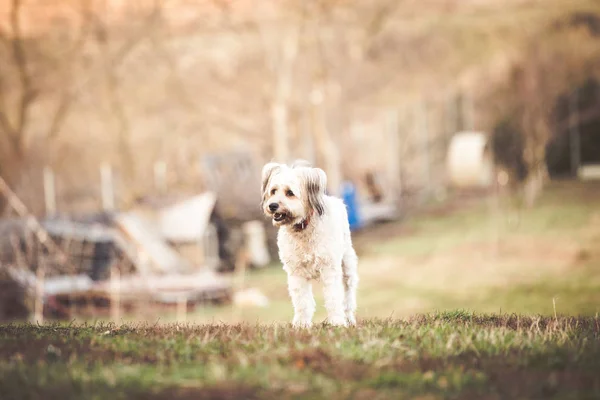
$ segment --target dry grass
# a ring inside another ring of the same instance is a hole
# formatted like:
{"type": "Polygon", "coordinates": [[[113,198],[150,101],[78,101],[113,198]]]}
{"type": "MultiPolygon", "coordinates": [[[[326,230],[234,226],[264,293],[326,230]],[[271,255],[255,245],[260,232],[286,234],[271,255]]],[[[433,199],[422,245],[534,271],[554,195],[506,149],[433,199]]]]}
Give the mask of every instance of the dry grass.
{"type": "Polygon", "coordinates": [[[248,325],[91,325],[53,326],[12,325],[0,327],[0,384],[4,398],[158,398],[323,398],[398,398],[420,396],[431,398],[540,398],[587,397],[600,395],[600,378],[597,373],[600,357],[600,322],[595,318],[546,318],[509,315],[478,315],[460,311],[449,313],[422,315],[406,320],[362,320],[357,328],[343,329],[319,326],[310,331],[293,330],[287,325],[256,326],[248,325]]]}
{"type": "MultiPolygon", "coordinates": [[[[88,398],[200,399],[273,398],[349,398],[353,399],[424,398],[498,399],[503,398],[595,398],[600,396],[600,321],[598,317],[600,282],[597,245],[600,235],[599,217],[595,206],[600,192],[600,186],[565,182],[551,185],[537,208],[521,215],[519,227],[502,230],[500,251],[492,255],[486,206],[475,203],[464,209],[453,207],[446,213],[437,209],[397,226],[389,225],[356,236],[362,253],[359,325],[352,329],[333,328],[318,322],[312,330],[294,330],[287,322],[291,313],[283,272],[276,268],[250,274],[247,285],[260,287],[271,298],[272,304],[264,309],[208,308],[194,315],[196,321],[213,321],[203,325],[135,323],[118,325],[101,323],[58,325],[0,325],[0,386],[3,399],[88,398]],[[383,231],[395,231],[403,234],[383,240],[383,231]],[[404,318],[381,318],[393,314],[404,318]]],[[[320,308],[317,321],[325,315],[320,308]]]]}

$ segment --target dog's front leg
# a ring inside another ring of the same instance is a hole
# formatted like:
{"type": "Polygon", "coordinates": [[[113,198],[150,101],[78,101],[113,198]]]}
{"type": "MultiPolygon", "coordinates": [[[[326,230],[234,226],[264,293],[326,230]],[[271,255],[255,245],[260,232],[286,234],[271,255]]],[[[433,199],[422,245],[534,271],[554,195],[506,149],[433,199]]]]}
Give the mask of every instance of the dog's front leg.
{"type": "Polygon", "coordinates": [[[312,287],[311,282],[304,278],[292,275],[288,275],[288,288],[294,309],[294,314],[293,323],[294,327],[310,327],[312,324],[312,320],[316,306],[312,291],[312,287]]]}
{"type": "Polygon", "coordinates": [[[345,293],[345,311],[348,322],[351,325],[356,325],[356,319],[355,315],[357,304],[356,297],[356,293],[359,279],[357,271],[357,262],[358,262],[356,254],[353,248],[350,246],[344,255],[342,265],[344,279],[345,293]]]}
{"type": "Polygon", "coordinates": [[[344,286],[341,272],[325,269],[321,274],[323,285],[325,307],[327,311],[329,324],[337,326],[346,326],[347,322],[344,307],[344,286]]]}

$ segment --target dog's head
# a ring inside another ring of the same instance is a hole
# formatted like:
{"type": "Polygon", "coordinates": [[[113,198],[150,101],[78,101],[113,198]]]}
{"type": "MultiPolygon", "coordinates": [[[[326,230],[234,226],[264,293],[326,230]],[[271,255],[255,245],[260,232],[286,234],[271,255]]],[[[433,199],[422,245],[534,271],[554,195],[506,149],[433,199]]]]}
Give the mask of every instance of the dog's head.
{"type": "Polygon", "coordinates": [[[323,203],[327,181],[325,172],[321,169],[312,167],[306,161],[298,161],[291,166],[275,163],[269,163],[264,166],[262,172],[262,208],[265,215],[272,218],[274,226],[280,226],[288,224],[299,224],[309,219],[312,214],[323,215],[325,211],[323,203]]]}

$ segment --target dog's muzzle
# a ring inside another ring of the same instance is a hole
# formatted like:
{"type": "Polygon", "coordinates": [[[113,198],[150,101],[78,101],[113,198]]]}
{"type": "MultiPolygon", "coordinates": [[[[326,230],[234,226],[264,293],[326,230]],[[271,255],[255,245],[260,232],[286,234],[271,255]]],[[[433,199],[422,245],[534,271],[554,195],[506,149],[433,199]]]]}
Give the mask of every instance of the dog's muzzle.
{"type": "Polygon", "coordinates": [[[270,203],[268,207],[269,210],[272,214],[273,221],[280,222],[284,221],[287,217],[287,213],[283,212],[277,212],[280,208],[278,203],[270,203]]]}
{"type": "Polygon", "coordinates": [[[283,213],[274,213],[273,216],[273,220],[277,222],[281,222],[285,220],[287,218],[287,214],[283,213]]]}

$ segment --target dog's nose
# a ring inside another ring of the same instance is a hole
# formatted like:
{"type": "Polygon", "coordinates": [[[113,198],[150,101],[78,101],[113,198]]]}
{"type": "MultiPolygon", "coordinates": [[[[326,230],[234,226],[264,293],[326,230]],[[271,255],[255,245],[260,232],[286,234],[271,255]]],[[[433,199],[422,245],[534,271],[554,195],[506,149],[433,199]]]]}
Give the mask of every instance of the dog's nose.
{"type": "Polygon", "coordinates": [[[276,203],[273,203],[269,204],[269,209],[271,212],[275,212],[279,207],[280,206],[276,203]]]}

